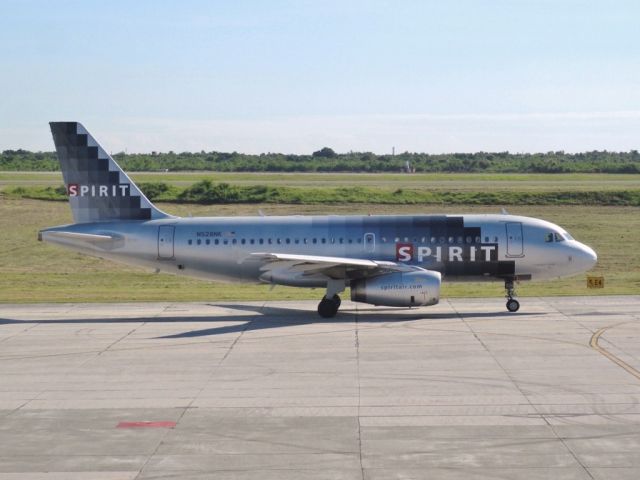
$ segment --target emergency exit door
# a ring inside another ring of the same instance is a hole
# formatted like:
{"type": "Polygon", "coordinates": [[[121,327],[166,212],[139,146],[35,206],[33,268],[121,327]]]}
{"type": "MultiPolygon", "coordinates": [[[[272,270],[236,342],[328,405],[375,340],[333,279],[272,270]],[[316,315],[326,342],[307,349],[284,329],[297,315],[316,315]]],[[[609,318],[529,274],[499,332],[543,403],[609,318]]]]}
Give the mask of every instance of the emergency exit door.
{"type": "Polygon", "coordinates": [[[158,257],[161,259],[174,259],[174,238],[175,226],[160,226],[158,233],[158,257]]]}

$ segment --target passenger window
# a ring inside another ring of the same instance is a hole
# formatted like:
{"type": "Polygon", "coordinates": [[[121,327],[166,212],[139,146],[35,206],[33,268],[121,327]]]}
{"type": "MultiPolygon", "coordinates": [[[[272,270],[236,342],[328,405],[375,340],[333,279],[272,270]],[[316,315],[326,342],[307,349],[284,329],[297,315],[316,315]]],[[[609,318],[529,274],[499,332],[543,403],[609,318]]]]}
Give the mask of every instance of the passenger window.
{"type": "Polygon", "coordinates": [[[197,241],[197,245],[200,245],[201,243],[201,239],[198,239],[197,241]]]}
{"type": "Polygon", "coordinates": [[[192,239],[189,239],[188,241],[188,245],[192,245],[192,239]]]}
{"type": "Polygon", "coordinates": [[[476,236],[475,239],[475,243],[481,243],[481,238],[480,236],[476,236]]]}
{"type": "Polygon", "coordinates": [[[353,242],[353,241],[350,237],[348,240],[349,245],[350,244],[354,243],[353,242]]]}
{"type": "Polygon", "coordinates": [[[343,238],[339,238],[339,243],[342,244],[343,244],[343,240],[345,240],[343,238]]]}
{"type": "Polygon", "coordinates": [[[206,239],[205,241],[206,245],[209,245],[210,243],[210,239],[206,239]]]}
{"type": "Polygon", "coordinates": [[[264,244],[264,242],[263,238],[261,238],[259,239],[259,243],[260,245],[264,244]]]}
{"type": "Polygon", "coordinates": [[[489,237],[487,236],[485,236],[484,242],[487,243],[489,243],[489,237]]]}
{"type": "Polygon", "coordinates": [[[279,238],[277,238],[276,242],[277,244],[281,244],[281,239],[279,238]]]}
{"type": "Polygon", "coordinates": [[[435,237],[431,237],[430,239],[430,243],[433,244],[437,243],[436,242],[436,238],[435,237]]]}
{"type": "Polygon", "coordinates": [[[286,238],[285,242],[286,244],[290,244],[290,238],[286,238]]]}
{"type": "Polygon", "coordinates": [[[294,242],[295,244],[299,244],[299,240],[297,237],[294,242]]]}
{"type": "Polygon", "coordinates": [[[458,236],[457,238],[457,242],[458,244],[462,244],[463,242],[463,238],[462,236],[458,236]]]}
{"type": "Polygon", "coordinates": [[[219,239],[215,239],[214,242],[215,245],[218,245],[219,243],[219,239]]]}
{"type": "Polygon", "coordinates": [[[268,238],[267,242],[268,244],[272,244],[272,239],[270,238],[268,238]]]}
{"type": "Polygon", "coordinates": [[[241,243],[243,246],[246,242],[246,241],[243,237],[243,239],[241,239],[241,243]]]}
{"type": "Polygon", "coordinates": [[[450,237],[452,236],[448,237],[448,243],[450,244],[454,243],[454,237],[450,237]]]}
{"type": "Polygon", "coordinates": [[[313,238],[312,242],[313,244],[317,244],[317,238],[313,238]]]}
{"type": "Polygon", "coordinates": [[[472,238],[471,236],[467,236],[466,238],[466,242],[467,244],[471,244],[472,242],[472,238]]]}
{"type": "Polygon", "coordinates": [[[232,241],[232,244],[236,244],[237,243],[237,239],[234,238],[232,241]]]}
{"type": "Polygon", "coordinates": [[[322,244],[325,244],[326,243],[326,239],[324,238],[322,238],[321,241],[322,244]]]}
{"type": "Polygon", "coordinates": [[[225,246],[226,245],[228,244],[228,240],[225,239],[223,242],[225,246]]]}
{"type": "Polygon", "coordinates": [[[252,239],[250,239],[250,243],[252,246],[255,242],[255,241],[252,237],[252,239]]]}

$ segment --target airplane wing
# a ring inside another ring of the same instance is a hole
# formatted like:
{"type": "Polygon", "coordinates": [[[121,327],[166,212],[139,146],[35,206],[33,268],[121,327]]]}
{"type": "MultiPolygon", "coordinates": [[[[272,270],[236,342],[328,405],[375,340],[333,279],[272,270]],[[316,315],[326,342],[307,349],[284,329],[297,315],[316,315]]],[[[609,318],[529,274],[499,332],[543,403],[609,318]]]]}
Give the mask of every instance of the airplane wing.
{"type": "Polygon", "coordinates": [[[412,267],[397,264],[393,262],[364,259],[337,257],[278,253],[253,253],[242,261],[250,260],[258,261],[263,264],[261,270],[265,272],[277,270],[289,272],[293,275],[313,275],[322,274],[334,279],[343,278],[353,278],[391,271],[405,271],[412,270],[412,267]]]}

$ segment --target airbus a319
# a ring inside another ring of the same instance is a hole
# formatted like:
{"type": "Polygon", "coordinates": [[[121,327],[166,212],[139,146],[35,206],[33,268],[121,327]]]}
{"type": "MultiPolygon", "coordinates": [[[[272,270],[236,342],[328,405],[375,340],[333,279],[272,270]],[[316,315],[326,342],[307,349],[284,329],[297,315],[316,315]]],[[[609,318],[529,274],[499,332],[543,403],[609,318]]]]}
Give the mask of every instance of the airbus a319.
{"type": "Polygon", "coordinates": [[[521,307],[514,293],[514,282],[529,280],[545,280],[573,275],[589,270],[598,261],[594,250],[572,238],[566,230],[555,224],[539,219],[505,214],[321,216],[279,216],[182,218],[165,213],[152,204],[135,184],[79,122],[51,122],[51,129],[74,220],[73,224],[48,228],[39,232],[39,239],[91,255],[180,275],[225,282],[252,282],[324,289],[325,293],[317,308],[321,317],[335,317],[341,303],[340,294],[349,286],[352,301],[384,306],[411,307],[434,305],[439,302],[441,281],[499,281],[505,284],[508,311],[515,312],[521,307]]]}

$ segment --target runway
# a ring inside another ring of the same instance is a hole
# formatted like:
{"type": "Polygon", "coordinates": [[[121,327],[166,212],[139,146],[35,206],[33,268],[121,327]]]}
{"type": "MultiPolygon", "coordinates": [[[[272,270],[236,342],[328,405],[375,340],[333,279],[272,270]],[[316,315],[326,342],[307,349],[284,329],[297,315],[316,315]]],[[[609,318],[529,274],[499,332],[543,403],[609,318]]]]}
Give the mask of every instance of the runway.
{"type": "Polygon", "coordinates": [[[418,309],[375,308],[344,301],[339,316],[329,321],[316,317],[316,302],[292,302],[0,305],[0,479],[275,479],[608,479],[640,479],[640,296],[593,297],[521,298],[522,308],[516,315],[505,312],[504,299],[443,299],[439,305],[418,309]]]}

